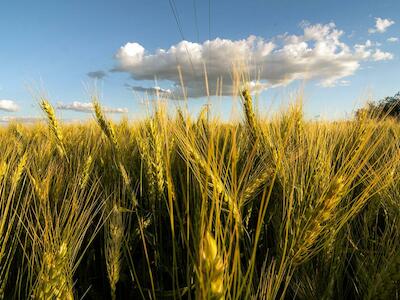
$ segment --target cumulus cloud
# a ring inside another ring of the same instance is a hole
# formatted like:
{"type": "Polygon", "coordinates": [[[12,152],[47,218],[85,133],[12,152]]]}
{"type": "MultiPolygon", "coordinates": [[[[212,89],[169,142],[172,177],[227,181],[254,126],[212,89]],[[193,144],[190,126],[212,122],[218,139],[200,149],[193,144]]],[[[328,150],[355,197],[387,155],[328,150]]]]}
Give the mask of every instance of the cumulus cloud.
{"type": "MultiPolygon", "coordinates": [[[[186,95],[190,97],[200,97],[206,95],[204,68],[206,69],[210,94],[232,95],[232,91],[236,88],[236,81],[232,70],[236,68],[250,76],[251,87],[255,90],[263,90],[271,87],[284,86],[296,80],[306,80],[317,79],[322,86],[333,86],[340,83],[342,79],[355,73],[363,60],[382,60],[380,53],[373,56],[378,44],[368,41],[364,44],[351,46],[340,40],[344,32],[336,28],[335,23],[310,25],[302,22],[303,34],[299,35],[284,34],[269,40],[250,35],[247,39],[233,40],[217,38],[200,44],[187,41],[183,41],[166,49],[159,49],[152,53],[146,51],[144,47],[136,42],[128,43],[120,48],[115,55],[118,64],[113,71],[128,72],[134,80],[151,80],[156,79],[170,85],[171,98],[181,98],[182,90],[178,66],[182,73],[186,95]]],[[[134,85],[133,90],[146,92],[155,91],[155,88],[148,88],[134,85]]],[[[386,59],[391,59],[386,54],[386,59]]]]}
{"type": "MultiPolygon", "coordinates": [[[[73,102],[69,104],[65,104],[61,103],[57,104],[56,108],[60,110],[68,110],[80,112],[87,112],[85,113],[93,112],[94,110],[93,104],[90,102],[85,102],[73,101],[73,102]]],[[[125,108],[113,108],[103,107],[103,111],[109,113],[127,113],[129,109],[125,108]]]]}
{"type": "Polygon", "coordinates": [[[388,52],[384,52],[379,49],[378,49],[373,53],[372,57],[374,61],[390,60],[393,59],[393,54],[392,54],[388,52]]]}
{"type": "Polygon", "coordinates": [[[399,38],[395,37],[391,37],[386,40],[389,42],[394,43],[399,41],[399,38]]]}
{"type": "Polygon", "coordinates": [[[102,79],[108,75],[104,72],[105,71],[99,70],[96,71],[88,72],[87,75],[88,76],[91,78],[96,79],[102,79]]]}
{"type": "Polygon", "coordinates": [[[384,19],[377,17],[379,18],[375,18],[375,27],[368,30],[370,34],[371,33],[382,33],[386,31],[387,29],[388,28],[394,24],[396,23],[393,20],[389,19],[384,19]]]}
{"type": "Polygon", "coordinates": [[[19,107],[18,106],[14,101],[10,100],[7,100],[3,99],[5,100],[0,100],[0,110],[6,111],[9,112],[14,112],[18,111],[19,107]]]}

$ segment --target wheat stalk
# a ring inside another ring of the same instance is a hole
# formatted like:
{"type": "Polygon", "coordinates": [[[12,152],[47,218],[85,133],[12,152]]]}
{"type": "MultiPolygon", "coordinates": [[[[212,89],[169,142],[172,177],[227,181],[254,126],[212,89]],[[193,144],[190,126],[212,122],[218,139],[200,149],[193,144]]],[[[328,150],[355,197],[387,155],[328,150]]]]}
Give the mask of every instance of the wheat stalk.
{"type": "Polygon", "coordinates": [[[39,180],[33,176],[29,171],[28,173],[29,177],[35,193],[39,200],[42,207],[45,207],[48,198],[50,179],[50,177],[46,177],[45,179],[37,181],[39,180]]]}

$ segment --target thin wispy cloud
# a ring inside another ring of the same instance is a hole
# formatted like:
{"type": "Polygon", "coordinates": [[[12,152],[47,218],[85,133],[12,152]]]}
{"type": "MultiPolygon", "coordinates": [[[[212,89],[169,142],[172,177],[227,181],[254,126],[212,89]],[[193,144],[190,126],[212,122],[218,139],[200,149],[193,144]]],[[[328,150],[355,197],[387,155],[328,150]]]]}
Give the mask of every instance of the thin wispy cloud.
{"type": "Polygon", "coordinates": [[[399,41],[399,38],[395,37],[391,37],[387,39],[388,42],[395,43],[399,41]]]}
{"type": "MultiPolygon", "coordinates": [[[[296,80],[318,80],[319,84],[326,87],[340,85],[340,81],[356,72],[363,61],[376,61],[390,59],[394,56],[379,49],[378,44],[368,41],[363,44],[349,45],[341,40],[344,32],[338,29],[334,23],[312,25],[302,22],[303,34],[299,35],[284,34],[269,40],[250,35],[247,39],[233,40],[217,38],[203,43],[195,43],[187,41],[183,41],[166,49],[159,49],[152,53],[147,51],[143,46],[136,42],[128,43],[120,48],[115,56],[118,63],[114,71],[128,72],[134,80],[153,80],[155,76],[160,81],[164,81],[171,84],[170,91],[177,98],[181,97],[181,83],[177,66],[182,72],[186,93],[190,97],[201,97],[206,95],[206,88],[204,82],[204,66],[206,66],[209,90],[211,95],[215,94],[218,89],[224,95],[232,95],[234,84],[232,77],[232,70],[234,66],[255,77],[251,85],[254,89],[263,90],[271,87],[284,86],[296,80]]],[[[132,89],[145,92],[154,91],[154,89],[135,85],[132,89]]]]}
{"type": "Polygon", "coordinates": [[[19,110],[19,108],[17,104],[12,100],[7,100],[5,99],[1,100],[0,98],[0,110],[6,111],[9,112],[15,112],[19,110]]]}
{"type": "Polygon", "coordinates": [[[10,116],[4,116],[0,117],[0,123],[18,122],[19,123],[32,123],[44,120],[44,118],[40,117],[24,116],[20,117],[10,116]]]}
{"type": "Polygon", "coordinates": [[[375,27],[368,30],[369,33],[383,33],[391,26],[396,23],[393,20],[389,19],[385,19],[378,17],[379,18],[375,18],[375,27]]]}
{"type": "Polygon", "coordinates": [[[350,86],[350,81],[346,80],[340,80],[338,83],[339,86],[350,86]]]}
{"type": "MultiPolygon", "coordinates": [[[[60,103],[55,107],[60,110],[68,110],[72,111],[89,113],[94,111],[93,103],[89,102],[84,102],[74,101],[74,102],[67,104],[60,103]]],[[[107,113],[128,113],[128,109],[126,108],[113,108],[103,107],[103,111],[107,113]]]]}
{"type": "Polygon", "coordinates": [[[126,87],[131,90],[138,92],[140,92],[152,94],[165,94],[169,95],[172,93],[171,89],[164,89],[158,86],[150,87],[146,87],[130,85],[131,84],[125,84],[125,88],[126,87]]]}
{"type": "Polygon", "coordinates": [[[101,70],[97,70],[97,71],[88,72],[87,75],[89,77],[95,79],[100,79],[100,80],[107,76],[107,73],[101,70]]]}

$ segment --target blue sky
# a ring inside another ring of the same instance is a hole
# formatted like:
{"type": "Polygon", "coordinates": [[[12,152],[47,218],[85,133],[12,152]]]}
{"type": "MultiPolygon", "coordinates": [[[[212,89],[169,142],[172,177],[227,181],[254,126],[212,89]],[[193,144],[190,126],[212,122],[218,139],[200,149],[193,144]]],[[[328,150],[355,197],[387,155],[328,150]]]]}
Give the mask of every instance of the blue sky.
{"type": "MultiPolygon", "coordinates": [[[[400,88],[400,41],[400,5],[400,1],[259,1],[209,1],[189,0],[129,1],[123,0],[17,1],[0,2],[0,34],[2,41],[0,45],[0,118],[41,116],[33,91],[46,90],[52,103],[59,106],[58,114],[65,119],[91,118],[91,114],[76,111],[85,109],[95,80],[88,76],[89,72],[104,71],[105,77],[95,81],[102,96],[102,103],[111,110],[128,111],[128,116],[132,118],[145,115],[145,109],[140,100],[145,94],[130,89],[143,90],[156,86],[153,79],[157,75],[157,86],[167,91],[179,90],[176,79],[176,66],[170,61],[174,56],[183,65],[185,85],[197,87],[199,78],[190,75],[190,68],[200,68],[206,49],[217,49],[222,43],[228,51],[226,55],[214,52],[208,55],[219,57],[217,61],[205,61],[212,82],[222,73],[228,89],[230,84],[225,67],[233,63],[230,53],[247,56],[257,56],[264,69],[261,73],[259,104],[263,111],[279,103],[300,86],[304,86],[306,112],[308,116],[322,115],[331,118],[344,116],[352,111],[356,103],[366,99],[368,95],[378,98],[396,93],[400,88]],[[195,44],[180,44],[182,37],[171,9],[170,2],[176,7],[184,39],[195,44]],[[274,62],[283,69],[271,71],[270,63],[274,62]],[[206,45],[208,38],[215,42],[206,45]],[[157,52],[161,47],[166,53],[157,52]]],[[[231,96],[213,100],[213,109],[225,116],[231,111],[231,96]]],[[[200,90],[193,89],[189,94],[197,97],[189,100],[189,107],[195,112],[206,101],[200,90]]]]}

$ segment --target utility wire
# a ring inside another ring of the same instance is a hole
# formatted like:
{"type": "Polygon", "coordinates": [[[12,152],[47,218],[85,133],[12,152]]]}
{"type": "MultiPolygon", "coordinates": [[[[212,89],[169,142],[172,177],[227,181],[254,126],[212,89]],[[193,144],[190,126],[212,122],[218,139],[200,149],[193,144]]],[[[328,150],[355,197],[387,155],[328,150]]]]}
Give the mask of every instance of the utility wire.
{"type": "MultiPolygon", "coordinates": [[[[174,0],[169,0],[169,4],[174,17],[176,23],[180,34],[182,39],[182,40],[186,40],[184,36],[183,30],[181,24],[180,18],[179,17],[179,13],[177,9],[176,4],[174,0]]],[[[186,44],[184,45],[188,56],[192,71],[194,76],[197,77],[196,71],[195,70],[190,52],[186,44]]]]}
{"type": "Polygon", "coordinates": [[[183,32],[180,21],[179,14],[177,10],[176,5],[174,1],[175,0],[169,0],[169,4],[175,20],[179,31],[182,39],[185,40],[183,32]]]}
{"type": "Polygon", "coordinates": [[[209,34],[209,40],[211,40],[211,0],[209,0],[208,3],[208,22],[209,20],[208,24],[209,22],[208,27],[209,31],[208,36],[209,34]]]}
{"type": "Polygon", "coordinates": [[[200,42],[200,38],[198,22],[197,11],[196,0],[193,0],[193,4],[194,14],[195,23],[197,38],[197,42],[200,42]]]}

